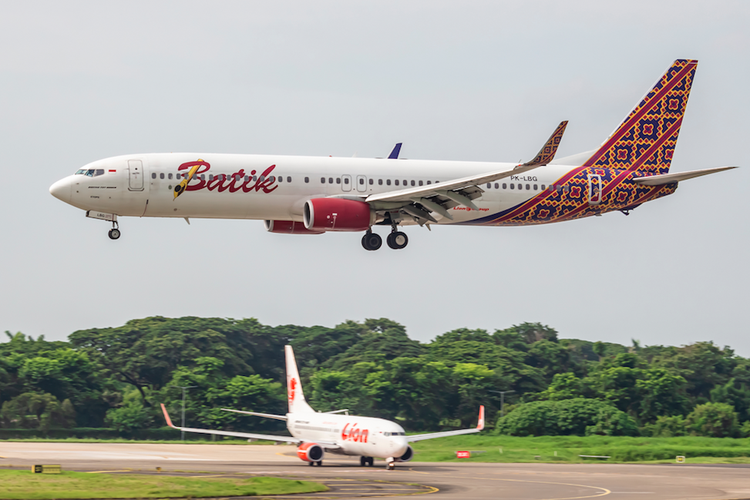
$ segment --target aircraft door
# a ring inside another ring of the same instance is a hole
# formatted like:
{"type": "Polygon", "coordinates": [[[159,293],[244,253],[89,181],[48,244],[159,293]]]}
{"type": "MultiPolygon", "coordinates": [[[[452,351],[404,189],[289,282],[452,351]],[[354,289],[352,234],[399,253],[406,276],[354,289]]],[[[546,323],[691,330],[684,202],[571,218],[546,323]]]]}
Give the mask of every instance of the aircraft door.
{"type": "Polygon", "coordinates": [[[342,175],[342,182],[341,186],[343,191],[347,192],[351,191],[351,176],[349,175],[342,175]]]}
{"type": "Polygon", "coordinates": [[[141,160],[128,160],[129,182],[129,191],[142,191],[144,188],[143,169],[143,165],[141,160]]]}
{"type": "Polygon", "coordinates": [[[358,191],[361,192],[365,192],[367,189],[367,180],[366,176],[358,175],[356,179],[356,186],[358,191]]]}
{"type": "Polygon", "coordinates": [[[588,174],[588,197],[589,205],[591,206],[600,205],[602,198],[602,183],[601,176],[597,174],[588,174]]]}

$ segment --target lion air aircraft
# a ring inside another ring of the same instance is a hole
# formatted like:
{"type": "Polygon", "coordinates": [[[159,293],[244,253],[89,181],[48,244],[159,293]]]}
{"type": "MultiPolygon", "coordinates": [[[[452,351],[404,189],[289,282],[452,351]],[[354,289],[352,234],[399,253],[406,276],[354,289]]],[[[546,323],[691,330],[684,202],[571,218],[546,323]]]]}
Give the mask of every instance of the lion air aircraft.
{"type": "Polygon", "coordinates": [[[403,249],[409,240],[398,226],[440,224],[494,226],[531,225],[565,221],[617,211],[627,214],[641,204],[673,193],[681,181],[736,167],[720,167],[670,174],[670,166],[697,65],[695,60],[676,60],[615,131],[597,150],[553,161],[567,122],[562,122],[535,158],[522,164],[451,161],[399,160],[400,143],[387,159],[179,153],[126,155],[95,161],[49,187],[52,195],[86,212],[87,217],[111,221],[110,239],[120,238],[118,217],[156,217],[195,218],[262,219],[269,232],[287,234],[320,234],[331,231],[365,232],[361,243],[366,250],[379,250],[383,239],[372,230],[375,225],[391,226],[387,244],[394,249],[403,249]]]}
{"type": "Polygon", "coordinates": [[[308,462],[310,466],[316,465],[321,466],[326,452],[334,454],[360,456],[360,466],[374,465],[374,458],[385,458],[388,469],[393,469],[396,462],[406,462],[412,459],[413,451],[408,442],[480,432],[484,427],[484,406],[480,406],[477,428],[407,436],[401,426],[394,422],[378,418],[345,415],[339,414],[347,410],[339,410],[331,412],[317,412],[310,407],[305,399],[292,347],[287,345],[285,349],[287,380],[288,406],[289,412],[285,415],[277,415],[228,409],[221,410],[286,421],[291,436],[270,435],[180,427],[173,425],[164,404],[161,405],[167,425],[180,431],[238,437],[250,440],[259,439],[298,445],[297,454],[300,459],[308,462]]]}

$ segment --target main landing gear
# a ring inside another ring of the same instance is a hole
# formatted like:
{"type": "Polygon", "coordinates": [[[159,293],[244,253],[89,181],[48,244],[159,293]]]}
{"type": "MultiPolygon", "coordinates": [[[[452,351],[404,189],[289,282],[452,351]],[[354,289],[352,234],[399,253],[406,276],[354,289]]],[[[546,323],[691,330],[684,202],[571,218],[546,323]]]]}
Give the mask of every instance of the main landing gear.
{"type": "MultiPolygon", "coordinates": [[[[408,238],[406,234],[397,230],[395,225],[392,231],[388,236],[386,240],[388,246],[392,249],[396,250],[405,248],[408,243],[408,238]]],[[[366,232],[361,241],[363,248],[369,251],[378,250],[382,245],[382,238],[370,229],[366,232]]]]}
{"type": "Polygon", "coordinates": [[[360,456],[360,465],[363,467],[368,466],[372,467],[374,464],[374,459],[375,458],[371,457],[362,456],[361,458],[360,456]]]}
{"type": "Polygon", "coordinates": [[[317,465],[318,466],[322,466],[322,460],[320,461],[312,461],[308,462],[309,466],[313,466],[317,465]]]}
{"type": "Polygon", "coordinates": [[[118,221],[113,221],[113,225],[112,229],[109,230],[108,235],[110,239],[115,240],[119,239],[121,235],[121,231],[119,230],[119,226],[117,222],[118,221]]]}

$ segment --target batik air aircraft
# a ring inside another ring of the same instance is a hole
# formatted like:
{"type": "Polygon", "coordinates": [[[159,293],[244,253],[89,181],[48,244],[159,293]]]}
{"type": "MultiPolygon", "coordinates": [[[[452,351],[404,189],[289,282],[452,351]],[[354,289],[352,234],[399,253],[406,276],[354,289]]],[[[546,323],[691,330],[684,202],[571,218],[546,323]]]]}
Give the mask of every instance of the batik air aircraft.
{"type": "Polygon", "coordinates": [[[339,414],[347,410],[339,410],[331,412],[317,412],[310,407],[305,399],[292,347],[287,345],[285,350],[287,381],[288,405],[289,412],[285,415],[278,415],[228,409],[221,410],[286,421],[290,436],[271,435],[180,427],[173,425],[164,405],[161,405],[167,425],[180,431],[245,438],[249,440],[260,439],[297,445],[297,455],[302,460],[308,462],[310,466],[316,465],[321,466],[325,453],[360,456],[360,466],[372,466],[375,458],[385,458],[388,469],[393,469],[396,462],[406,462],[412,460],[413,452],[409,442],[480,432],[484,427],[484,406],[480,406],[477,428],[407,436],[402,427],[394,422],[385,419],[339,414]]]}
{"type": "Polygon", "coordinates": [[[403,249],[409,241],[401,226],[439,224],[493,226],[533,225],[565,221],[617,211],[627,214],[641,204],[673,193],[681,181],[735,167],[721,167],[670,174],[670,166],[697,65],[695,60],[676,60],[615,131],[597,150],[553,161],[567,122],[562,122],[535,158],[522,164],[452,161],[398,160],[399,144],[387,159],[184,153],[126,155],[95,161],[52,185],[49,191],[60,200],[86,211],[86,216],[111,222],[110,239],[120,238],[118,217],[155,217],[194,218],[263,219],[268,232],[286,234],[320,234],[331,231],[364,232],[361,245],[368,250],[380,249],[382,239],[372,228],[380,225],[392,228],[386,242],[391,249],[403,249]]]}

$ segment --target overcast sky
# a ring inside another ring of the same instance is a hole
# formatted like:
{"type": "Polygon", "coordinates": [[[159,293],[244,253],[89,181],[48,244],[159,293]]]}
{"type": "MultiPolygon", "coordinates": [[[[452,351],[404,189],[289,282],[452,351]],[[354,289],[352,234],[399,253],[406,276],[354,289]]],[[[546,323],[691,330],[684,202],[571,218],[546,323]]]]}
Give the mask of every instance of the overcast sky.
{"type": "Polygon", "coordinates": [[[708,339],[750,357],[748,322],[750,270],[748,114],[750,70],[749,3],[692,1],[424,2],[178,2],[0,2],[0,135],[3,188],[0,197],[0,329],[61,340],[77,329],[123,325],[128,320],[152,315],[257,318],[265,324],[335,325],[343,321],[385,316],[405,325],[411,337],[424,341],[457,327],[496,329],[526,321],[547,323],[565,337],[628,343],[680,345],[708,339]],[[510,228],[458,227],[406,228],[411,244],[404,250],[363,251],[358,233],[300,236],[267,234],[261,222],[121,218],[122,239],[110,241],[107,222],[92,220],[48,194],[49,185],[91,161],[120,154],[175,151],[376,157],[387,155],[396,142],[404,142],[402,157],[440,160],[514,161],[531,159],[561,119],[570,120],[558,157],[597,148],[676,58],[694,58],[700,61],[672,166],[673,172],[727,165],[744,168],[682,183],[674,195],[646,204],[625,218],[621,213],[545,226],[510,228]]]}

